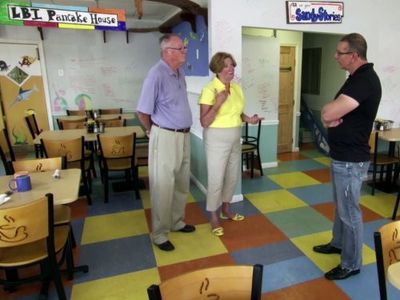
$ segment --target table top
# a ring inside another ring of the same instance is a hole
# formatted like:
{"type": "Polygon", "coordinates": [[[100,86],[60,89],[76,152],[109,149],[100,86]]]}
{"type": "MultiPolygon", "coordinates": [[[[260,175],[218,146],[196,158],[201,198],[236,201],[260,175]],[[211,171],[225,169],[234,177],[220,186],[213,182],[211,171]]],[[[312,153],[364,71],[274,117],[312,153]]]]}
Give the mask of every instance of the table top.
{"type": "MultiPolygon", "coordinates": [[[[108,114],[98,115],[97,118],[100,119],[106,120],[109,119],[114,119],[120,117],[121,117],[121,119],[131,120],[135,119],[135,114],[133,113],[123,113],[121,114],[108,114]]],[[[84,115],[78,115],[70,116],[64,115],[66,116],[59,116],[58,119],[61,120],[71,120],[69,121],[79,120],[83,118],[81,117],[87,117],[84,115]]]]}
{"type": "Polygon", "coordinates": [[[386,141],[392,142],[396,142],[400,141],[400,128],[393,128],[389,130],[379,131],[379,138],[386,141]]]}
{"type": "MultiPolygon", "coordinates": [[[[83,129],[77,129],[55,130],[50,130],[41,132],[39,136],[34,139],[34,144],[40,144],[40,138],[47,139],[59,140],[66,139],[71,139],[79,137],[84,136],[85,141],[91,142],[97,140],[97,133],[87,133],[86,127],[83,129]]],[[[105,132],[100,134],[111,135],[127,135],[135,132],[137,138],[142,138],[146,136],[141,126],[126,126],[124,127],[106,127],[105,132]]]]}
{"type": "MultiPolygon", "coordinates": [[[[48,193],[52,193],[54,196],[54,203],[55,205],[72,203],[78,199],[81,175],[81,169],[67,169],[63,170],[60,170],[60,178],[55,180],[52,176],[55,171],[35,172],[30,173],[32,188],[30,191],[22,192],[13,192],[9,201],[0,206],[0,210],[3,208],[15,207],[38,199],[44,196],[48,193]]],[[[5,190],[8,186],[9,180],[13,178],[12,174],[11,176],[0,176],[1,193],[7,192],[5,190]]]]}

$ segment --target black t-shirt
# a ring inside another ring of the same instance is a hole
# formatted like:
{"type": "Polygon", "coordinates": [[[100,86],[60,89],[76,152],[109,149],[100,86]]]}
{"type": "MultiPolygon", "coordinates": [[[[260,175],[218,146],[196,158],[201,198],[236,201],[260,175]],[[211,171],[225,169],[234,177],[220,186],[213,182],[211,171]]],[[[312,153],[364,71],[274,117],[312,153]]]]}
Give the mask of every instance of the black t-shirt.
{"type": "Polygon", "coordinates": [[[357,108],[342,117],[343,123],[336,127],[328,128],[328,140],[330,148],[330,157],[338,161],[355,162],[370,161],[370,149],[368,143],[373,123],[375,119],[382,93],[381,86],[379,78],[373,68],[373,63],[367,63],[358,68],[352,75],[350,75],[335,97],[335,99],[341,94],[346,95],[356,100],[359,104],[357,108]]]}

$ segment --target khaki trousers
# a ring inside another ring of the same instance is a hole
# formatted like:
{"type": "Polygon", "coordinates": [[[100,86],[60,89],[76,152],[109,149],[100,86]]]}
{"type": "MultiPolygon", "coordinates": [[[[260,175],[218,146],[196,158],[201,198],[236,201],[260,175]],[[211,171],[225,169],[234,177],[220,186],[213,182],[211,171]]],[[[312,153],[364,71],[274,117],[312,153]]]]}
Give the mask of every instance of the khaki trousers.
{"type": "Polygon", "coordinates": [[[190,185],[190,133],[182,133],[169,131],[152,125],[149,143],[149,172],[150,194],[152,217],[152,239],[154,243],[159,244],[166,242],[170,231],[176,231],[184,227],[185,208],[188,197],[190,185]]]}
{"type": "Polygon", "coordinates": [[[240,139],[241,131],[240,127],[235,127],[233,128],[206,128],[203,132],[203,137],[207,161],[208,184],[207,195],[207,211],[215,211],[220,208],[223,202],[230,202],[234,194],[240,172],[241,154],[241,150],[240,139]]]}

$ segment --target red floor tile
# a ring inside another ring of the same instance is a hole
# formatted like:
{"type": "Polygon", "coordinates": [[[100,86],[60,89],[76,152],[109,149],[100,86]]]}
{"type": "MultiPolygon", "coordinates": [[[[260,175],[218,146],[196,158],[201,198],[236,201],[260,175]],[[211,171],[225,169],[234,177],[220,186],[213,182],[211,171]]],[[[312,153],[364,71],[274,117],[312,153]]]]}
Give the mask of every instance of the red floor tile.
{"type": "Polygon", "coordinates": [[[302,172],[313,178],[321,182],[322,183],[327,183],[331,181],[330,174],[330,169],[328,168],[323,168],[325,169],[321,169],[304,171],[302,172]]]}
{"type": "Polygon", "coordinates": [[[308,159],[309,158],[303,155],[299,152],[289,152],[287,153],[281,153],[277,155],[278,159],[278,160],[283,161],[300,160],[308,159]]]}
{"type": "Polygon", "coordinates": [[[174,277],[180,274],[190,272],[195,270],[217,266],[234,265],[235,263],[232,257],[228,254],[217,255],[208,257],[175,264],[159,267],[159,272],[161,281],[174,277]]]}
{"type": "Polygon", "coordinates": [[[255,247],[280,241],[287,239],[287,237],[274,225],[262,215],[251,216],[242,221],[237,222],[228,220],[221,221],[221,224],[224,228],[225,234],[221,238],[228,251],[232,251],[254,247],[255,247]]]}

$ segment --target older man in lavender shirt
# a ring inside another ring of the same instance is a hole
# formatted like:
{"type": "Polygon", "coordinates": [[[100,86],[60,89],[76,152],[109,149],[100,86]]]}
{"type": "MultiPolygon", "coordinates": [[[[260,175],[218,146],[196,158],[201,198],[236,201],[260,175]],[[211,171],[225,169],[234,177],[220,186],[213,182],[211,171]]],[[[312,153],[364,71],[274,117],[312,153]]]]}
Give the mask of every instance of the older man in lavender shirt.
{"type": "Polygon", "coordinates": [[[170,251],[175,249],[174,245],[169,241],[168,235],[169,231],[191,232],[195,231],[195,227],[184,222],[186,204],[189,192],[190,176],[190,127],[192,123],[192,116],[188,101],[186,87],[185,77],[182,67],[186,58],[186,49],[181,38],[174,34],[166,34],[160,38],[161,59],[156,65],[152,67],[144,81],[137,109],[139,118],[144,127],[149,138],[149,174],[152,215],[152,240],[161,250],[170,251]]]}

